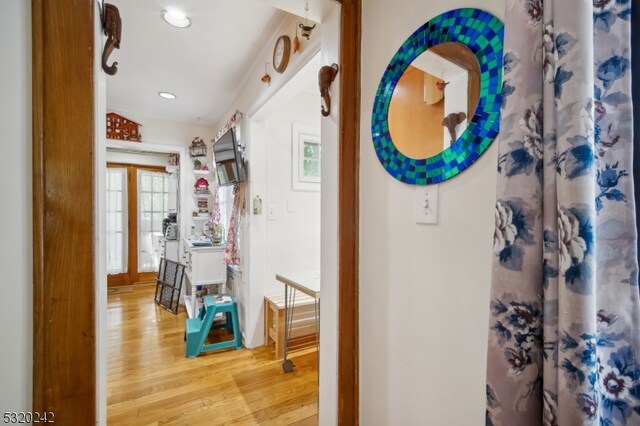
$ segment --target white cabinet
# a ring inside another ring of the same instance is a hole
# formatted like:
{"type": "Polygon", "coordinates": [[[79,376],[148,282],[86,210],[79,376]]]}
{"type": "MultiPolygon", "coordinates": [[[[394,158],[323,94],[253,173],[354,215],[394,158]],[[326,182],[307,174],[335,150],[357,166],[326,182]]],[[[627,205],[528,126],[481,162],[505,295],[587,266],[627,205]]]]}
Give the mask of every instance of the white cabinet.
{"type": "Polygon", "coordinates": [[[227,277],[226,270],[226,266],[223,261],[225,246],[217,246],[201,247],[195,246],[191,240],[185,238],[183,241],[183,260],[186,267],[185,270],[187,276],[193,286],[199,285],[224,284],[227,277]]]}
{"type": "Polygon", "coordinates": [[[195,298],[196,286],[200,285],[213,286],[212,292],[222,292],[225,283],[227,279],[227,271],[226,266],[223,261],[224,257],[224,250],[226,246],[220,246],[198,247],[195,242],[187,238],[183,238],[182,243],[183,251],[181,263],[185,264],[186,286],[185,307],[190,318],[195,315],[195,298]]]}
{"type": "Polygon", "coordinates": [[[179,262],[179,240],[168,240],[162,236],[157,236],[154,249],[156,251],[160,258],[165,258],[172,261],[179,262]]]}

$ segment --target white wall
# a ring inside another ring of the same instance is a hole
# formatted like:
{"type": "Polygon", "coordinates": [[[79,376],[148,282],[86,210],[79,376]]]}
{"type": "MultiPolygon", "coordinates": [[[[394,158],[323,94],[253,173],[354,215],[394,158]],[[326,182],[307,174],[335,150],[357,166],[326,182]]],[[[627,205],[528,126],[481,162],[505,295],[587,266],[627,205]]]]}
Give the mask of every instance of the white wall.
{"type": "MultiPolygon", "coordinates": [[[[239,289],[240,309],[243,320],[242,328],[245,346],[253,347],[263,345],[264,329],[262,305],[259,301],[266,295],[282,294],[284,290],[283,284],[275,280],[275,273],[320,270],[320,185],[317,191],[292,191],[292,123],[316,127],[320,134],[319,96],[303,92],[271,109],[271,100],[267,107],[270,112],[259,120],[252,120],[251,138],[255,143],[251,150],[251,157],[248,163],[251,176],[249,190],[253,195],[249,199],[248,215],[244,217],[252,222],[249,232],[243,227],[241,245],[251,257],[250,269],[252,279],[247,289],[246,283],[239,289]],[[261,215],[252,215],[254,196],[261,196],[264,210],[261,215]],[[274,219],[268,219],[269,208],[275,209],[274,219]]],[[[248,264],[243,255],[243,264],[248,264]]]]}
{"type": "MultiPolygon", "coordinates": [[[[101,49],[97,47],[94,51],[94,106],[95,110],[94,123],[94,147],[95,151],[94,164],[94,169],[100,172],[96,173],[94,197],[94,218],[97,228],[95,247],[96,253],[95,281],[97,286],[95,290],[96,322],[96,391],[97,425],[107,425],[107,347],[108,343],[107,334],[107,304],[108,300],[107,287],[106,210],[106,173],[104,169],[107,161],[106,142],[106,93],[107,77],[111,77],[102,71],[101,64],[101,49]]],[[[103,46],[106,39],[102,27],[99,14],[94,15],[94,46],[103,46]]],[[[102,7],[102,0],[96,0],[96,4],[99,2],[102,7]]]]}
{"type": "Polygon", "coordinates": [[[475,425],[484,424],[486,350],[494,212],[497,145],[493,145],[475,164],[458,176],[440,185],[439,225],[417,225],[414,218],[415,190],[389,176],[378,161],[372,145],[370,120],[375,92],[388,62],[407,37],[424,22],[445,11],[457,7],[480,7],[502,18],[504,14],[504,0],[477,1],[421,2],[406,0],[365,0],[363,4],[362,84],[360,209],[360,423],[366,425],[475,425]]]}
{"type": "Polygon", "coordinates": [[[275,219],[267,219],[267,246],[264,281],[264,295],[284,294],[284,286],[274,278],[276,273],[320,270],[320,184],[317,191],[292,191],[292,142],[292,127],[293,123],[315,127],[320,134],[320,112],[318,106],[318,96],[303,92],[265,121],[266,136],[265,141],[267,147],[267,192],[264,200],[265,214],[271,206],[275,208],[275,219]]]}
{"type": "Polygon", "coordinates": [[[3,134],[1,140],[3,159],[0,169],[0,194],[2,201],[0,216],[3,228],[0,232],[0,268],[2,275],[0,290],[0,341],[4,342],[0,357],[0,413],[7,411],[30,411],[32,399],[32,314],[33,292],[32,269],[32,181],[31,82],[31,14],[30,1],[0,1],[0,54],[2,58],[2,77],[0,81],[0,91],[3,95],[0,104],[0,128],[3,134]]]}
{"type": "MultiPolygon", "coordinates": [[[[107,106],[107,112],[115,112],[132,120],[142,125],[141,129],[142,137],[142,142],[152,144],[189,146],[192,140],[196,136],[201,136],[206,142],[210,142],[215,134],[216,130],[214,126],[202,123],[198,123],[171,121],[148,117],[135,113],[111,109],[107,106]]],[[[114,140],[109,140],[109,142],[119,142],[114,140]]],[[[107,91],[108,89],[108,79],[107,81],[107,91]]]]}
{"type": "Polygon", "coordinates": [[[168,164],[169,154],[167,153],[141,153],[121,151],[113,149],[107,149],[106,156],[106,161],[110,163],[114,163],[131,164],[153,166],[160,166],[164,167],[168,164]]]}
{"type": "MultiPolygon", "coordinates": [[[[322,176],[321,201],[321,271],[322,279],[321,328],[319,390],[319,422],[320,426],[336,424],[338,403],[337,396],[337,357],[338,335],[338,193],[338,175],[339,117],[340,113],[339,100],[341,88],[340,78],[336,77],[331,87],[333,99],[330,116],[321,118],[322,154],[321,172],[322,176]]],[[[323,66],[339,62],[341,8],[336,5],[323,21],[324,31],[322,35],[322,49],[321,62],[323,66]]]]}

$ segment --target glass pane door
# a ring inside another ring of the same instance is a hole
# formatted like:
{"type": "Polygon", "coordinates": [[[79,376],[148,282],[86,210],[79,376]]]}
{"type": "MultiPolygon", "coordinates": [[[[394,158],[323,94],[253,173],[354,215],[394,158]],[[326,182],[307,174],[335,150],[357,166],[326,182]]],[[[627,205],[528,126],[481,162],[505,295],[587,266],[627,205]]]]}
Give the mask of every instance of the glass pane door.
{"type": "Polygon", "coordinates": [[[107,168],[106,191],[106,204],[107,208],[106,215],[106,235],[107,257],[107,270],[108,274],[115,274],[126,273],[128,268],[128,257],[127,248],[128,244],[127,219],[127,168],[107,168]]]}
{"type": "Polygon", "coordinates": [[[162,220],[168,215],[169,181],[167,173],[144,170],[138,169],[138,182],[138,272],[152,272],[158,270],[159,261],[160,255],[154,249],[155,237],[162,236],[162,220]]]}

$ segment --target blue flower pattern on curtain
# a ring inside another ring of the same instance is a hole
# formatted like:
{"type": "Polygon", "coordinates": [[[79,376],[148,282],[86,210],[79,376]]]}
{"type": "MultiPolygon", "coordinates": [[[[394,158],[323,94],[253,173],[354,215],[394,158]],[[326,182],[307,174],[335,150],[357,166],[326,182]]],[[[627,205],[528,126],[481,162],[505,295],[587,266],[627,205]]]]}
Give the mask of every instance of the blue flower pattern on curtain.
{"type": "Polygon", "coordinates": [[[640,425],[640,312],[632,170],[632,117],[630,67],[630,0],[559,1],[507,0],[502,118],[499,137],[498,186],[496,207],[487,376],[487,425],[640,425]]]}

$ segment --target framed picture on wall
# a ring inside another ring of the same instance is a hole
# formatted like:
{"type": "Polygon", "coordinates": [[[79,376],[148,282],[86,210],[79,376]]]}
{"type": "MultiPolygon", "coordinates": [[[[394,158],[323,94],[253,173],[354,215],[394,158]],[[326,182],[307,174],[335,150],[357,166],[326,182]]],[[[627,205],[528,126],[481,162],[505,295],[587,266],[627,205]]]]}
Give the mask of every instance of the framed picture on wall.
{"type": "Polygon", "coordinates": [[[319,191],[321,180],[321,145],[320,130],[316,127],[294,123],[292,126],[292,189],[303,191],[319,191]]]}

